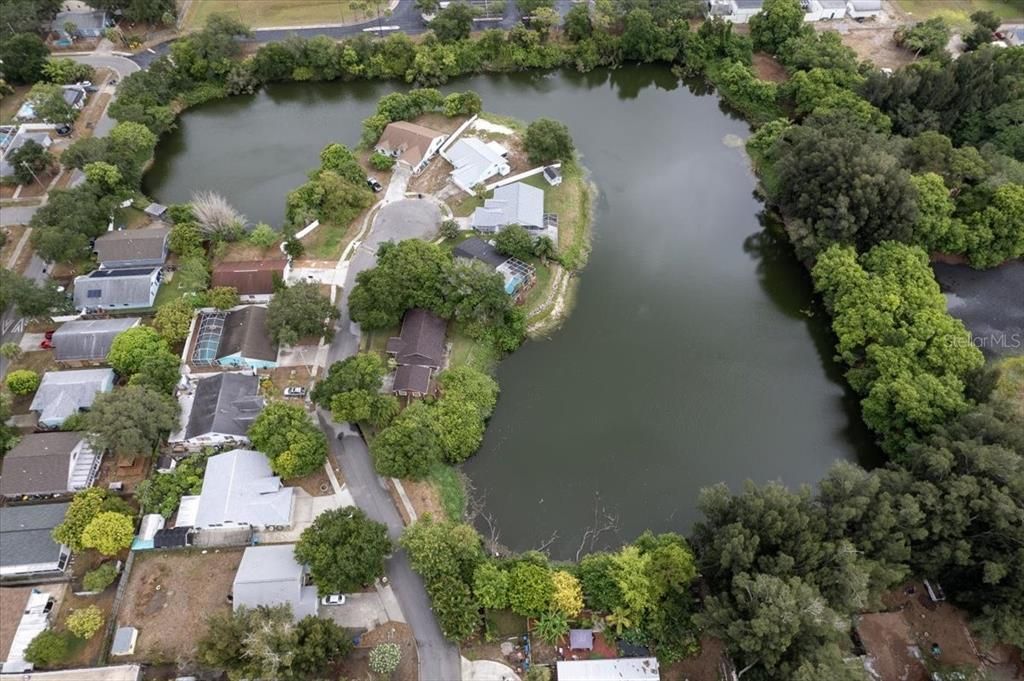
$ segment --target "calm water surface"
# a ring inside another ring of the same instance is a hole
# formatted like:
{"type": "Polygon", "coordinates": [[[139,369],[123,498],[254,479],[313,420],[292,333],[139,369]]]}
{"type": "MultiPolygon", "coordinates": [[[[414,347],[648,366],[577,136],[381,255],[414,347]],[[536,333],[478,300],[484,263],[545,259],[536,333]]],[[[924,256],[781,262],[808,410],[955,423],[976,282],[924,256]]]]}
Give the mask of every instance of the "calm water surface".
{"type": "MultiPolygon", "coordinates": [[[[500,529],[502,541],[514,549],[531,549],[557,533],[553,556],[571,557],[598,507],[619,517],[619,531],[605,536],[608,544],[630,539],[645,529],[687,531],[697,518],[696,501],[700,488],[722,481],[738,490],[745,480],[780,480],[790,485],[816,482],[840,458],[874,466],[879,457],[834,364],[826,316],[813,302],[809,278],[787,247],[761,225],[754,177],[741,150],[725,143],[729,136],[747,136],[747,126],[721,110],[716,97],[694,94],[663,69],[638,67],[608,72],[476,77],[451,84],[446,90],[476,89],[488,110],[527,120],[546,115],[566,122],[601,194],[597,201],[593,254],[580,279],[576,306],[569,320],[549,341],[529,343],[498,366],[501,397],[480,452],[464,468],[500,529]]],[[[158,149],[158,162],[147,178],[147,189],[163,203],[185,201],[196,188],[222,192],[253,220],[281,223],[285,193],[302,182],[322,146],[331,141],[356,144],[361,119],[371,113],[378,98],[399,84],[284,85],[256,95],[215,102],[187,113],[158,149]]]]}

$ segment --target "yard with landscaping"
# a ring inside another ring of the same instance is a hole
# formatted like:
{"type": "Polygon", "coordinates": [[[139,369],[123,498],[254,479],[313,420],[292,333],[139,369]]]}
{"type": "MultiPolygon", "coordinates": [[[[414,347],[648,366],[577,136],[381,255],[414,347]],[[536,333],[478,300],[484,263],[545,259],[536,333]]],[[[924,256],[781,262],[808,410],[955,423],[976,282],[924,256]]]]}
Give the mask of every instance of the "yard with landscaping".
{"type": "MultiPolygon", "coordinates": [[[[185,30],[197,30],[203,27],[211,14],[220,13],[242,21],[253,28],[285,26],[302,26],[324,24],[360,23],[377,18],[375,2],[365,3],[354,0],[306,0],[299,2],[292,0],[192,0],[184,24],[185,30]],[[371,9],[364,10],[365,5],[371,9]]],[[[379,2],[382,16],[387,8],[387,2],[379,2]]]]}
{"type": "Polygon", "coordinates": [[[156,663],[192,658],[197,642],[205,631],[205,621],[208,616],[231,608],[228,597],[231,592],[235,574],[242,556],[242,550],[214,550],[145,551],[137,552],[125,598],[117,615],[117,626],[134,626],[140,631],[133,659],[156,663]]]}
{"type": "Polygon", "coordinates": [[[991,11],[1007,22],[1024,20],[1024,4],[1018,0],[894,0],[894,5],[915,20],[923,20],[937,16],[941,16],[952,25],[961,26],[970,26],[969,14],[978,11],[991,11]]]}

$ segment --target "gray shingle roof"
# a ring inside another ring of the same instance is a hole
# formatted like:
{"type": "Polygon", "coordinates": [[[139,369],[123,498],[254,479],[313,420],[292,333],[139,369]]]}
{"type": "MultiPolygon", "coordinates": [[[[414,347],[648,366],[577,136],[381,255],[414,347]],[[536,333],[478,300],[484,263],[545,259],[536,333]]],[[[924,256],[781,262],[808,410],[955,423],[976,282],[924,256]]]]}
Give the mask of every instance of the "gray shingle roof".
{"type": "Polygon", "coordinates": [[[259,394],[259,379],[255,376],[230,373],[224,373],[197,381],[196,387],[185,435],[186,440],[209,433],[219,433],[243,436],[264,406],[264,400],[259,394]]]}
{"type": "Polygon", "coordinates": [[[40,412],[39,421],[45,425],[58,425],[69,416],[91,406],[97,393],[108,392],[113,389],[114,375],[113,369],[85,369],[81,370],[45,372],[29,409],[40,412]]]}
{"type": "Polygon", "coordinates": [[[429,389],[430,379],[432,371],[429,367],[422,366],[402,365],[397,368],[392,390],[396,393],[405,394],[416,394],[423,395],[427,393],[429,389]]]}
{"type": "Polygon", "coordinates": [[[55,359],[59,361],[104,361],[115,337],[123,331],[140,324],[140,318],[136,317],[72,321],[64,324],[56,330],[52,338],[55,359]]]}
{"type": "Polygon", "coordinates": [[[98,308],[117,306],[137,307],[142,308],[152,306],[155,294],[151,294],[153,281],[160,270],[159,266],[118,270],[97,270],[85,275],[76,277],[74,283],[74,304],[77,309],[98,308]]]}
{"type": "Polygon", "coordinates": [[[402,327],[398,342],[389,343],[389,350],[395,353],[398,365],[408,365],[440,367],[444,352],[447,321],[422,308],[407,310],[403,318],[402,327]]]}
{"type": "Polygon", "coordinates": [[[108,232],[96,239],[94,249],[100,262],[105,263],[115,262],[161,263],[167,258],[165,246],[169,232],[169,228],[160,224],[139,229],[127,229],[108,232]]]}
{"type": "Polygon", "coordinates": [[[453,249],[453,254],[455,257],[480,261],[495,268],[507,261],[510,257],[500,253],[492,246],[478,237],[473,237],[462,242],[453,249]]]}
{"type": "Polygon", "coordinates": [[[2,475],[0,475],[0,495],[11,497],[26,495],[62,493],[68,491],[71,455],[85,435],[80,432],[51,432],[25,435],[2,459],[2,475]]]}
{"type": "Polygon", "coordinates": [[[7,567],[57,562],[61,548],[51,536],[52,529],[62,522],[69,503],[23,506],[10,506],[0,508],[0,566],[7,567]]]}
{"type": "Polygon", "coordinates": [[[228,524],[247,524],[257,527],[264,527],[278,525],[291,526],[294,487],[284,487],[279,477],[274,476],[266,456],[258,451],[236,449],[208,459],[195,524],[199,528],[228,524]]]}
{"type": "Polygon", "coordinates": [[[304,568],[295,560],[293,544],[280,544],[246,548],[236,574],[233,585],[233,606],[235,610],[241,607],[255,608],[259,606],[272,606],[287,604],[291,606],[293,614],[297,620],[309,615],[315,615],[317,608],[317,596],[315,587],[304,586],[304,568]]]}
{"type": "Polygon", "coordinates": [[[217,354],[219,358],[238,353],[244,358],[276,361],[278,349],[271,339],[267,330],[267,308],[259,306],[248,306],[230,312],[225,319],[223,331],[217,354]]]}

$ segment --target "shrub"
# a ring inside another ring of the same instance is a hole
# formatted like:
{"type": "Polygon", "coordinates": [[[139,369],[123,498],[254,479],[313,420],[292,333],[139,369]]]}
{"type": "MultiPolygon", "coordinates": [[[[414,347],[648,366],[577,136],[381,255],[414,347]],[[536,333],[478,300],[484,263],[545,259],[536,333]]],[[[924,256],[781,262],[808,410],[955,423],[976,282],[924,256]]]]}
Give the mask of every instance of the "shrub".
{"type": "Polygon", "coordinates": [[[98,592],[104,590],[116,580],[118,572],[115,564],[111,562],[107,562],[97,568],[86,573],[83,579],[83,587],[88,591],[98,592]]]}
{"type": "Polygon", "coordinates": [[[248,234],[248,241],[254,245],[265,249],[271,247],[279,240],[280,236],[271,226],[265,223],[260,223],[248,234]]]}
{"type": "Polygon", "coordinates": [[[24,655],[25,660],[40,667],[51,667],[65,660],[70,651],[70,638],[65,632],[57,632],[48,629],[43,631],[34,638],[26,648],[24,655]]]}
{"type": "Polygon", "coordinates": [[[574,146],[572,138],[566,125],[560,122],[546,118],[540,118],[530,124],[527,129],[524,139],[524,146],[531,162],[537,164],[571,160],[574,153],[574,146]]]}
{"type": "Polygon", "coordinates": [[[31,370],[24,369],[11,372],[6,379],[7,386],[13,394],[21,396],[32,394],[38,387],[41,380],[39,375],[35,372],[31,370]]]}
{"type": "Polygon", "coordinates": [[[239,295],[236,288],[228,286],[212,288],[207,294],[207,303],[212,306],[220,310],[227,310],[239,304],[239,295]]]}
{"type": "Polygon", "coordinates": [[[459,232],[459,228],[458,224],[455,220],[449,219],[443,221],[440,228],[440,235],[446,239],[453,239],[457,237],[459,232]]]}
{"type": "Polygon", "coordinates": [[[211,191],[202,191],[193,194],[191,205],[192,212],[204,233],[210,238],[229,240],[234,240],[241,234],[247,222],[246,217],[239,212],[221,195],[211,191]]]}
{"type": "Polygon", "coordinates": [[[370,158],[371,165],[378,171],[389,171],[394,167],[396,160],[391,156],[377,152],[374,152],[370,158]]]}
{"type": "Polygon", "coordinates": [[[66,623],[67,627],[76,637],[88,640],[99,630],[105,620],[102,611],[95,605],[91,605],[74,611],[68,616],[66,623]]]}
{"type": "Polygon", "coordinates": [[[112,511],[103,511],[94,517],[85,527],[81,536],[82,545],[87,548],[94,548],[104,555],[115,555],[121,550],[131,546],[134,536],[134,524],[132,518],[124,514],[112,511]]]}
{"type": "Polygon", "coordinates": [[[370,668],[373,672],[387,676],[393,673],[397,668],[401,660],[401,650],[397,643],[386,642],[375,646],[371,651],[369,657],[369,664],[370,668]]]}

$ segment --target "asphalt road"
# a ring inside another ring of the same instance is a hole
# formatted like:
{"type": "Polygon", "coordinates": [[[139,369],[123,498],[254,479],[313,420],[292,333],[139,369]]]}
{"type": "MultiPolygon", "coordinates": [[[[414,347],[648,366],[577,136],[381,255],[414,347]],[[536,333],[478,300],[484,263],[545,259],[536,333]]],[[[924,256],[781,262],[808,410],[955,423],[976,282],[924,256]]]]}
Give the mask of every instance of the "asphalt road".
{"type": "MultiPolygon", "coordinates": [[[[411,568],[405,550],[397,549],[386,563],[387,576],[407,622],[414,632],[418,652],[420,681],[458,681],[461,677],[461,658],[458,648],[445,639],[434,616],[429,598],[422,580],[411,568]]],[[[385,487],[385,483],[375,472],[367,446],[360,434],[354,433],[348,424],[335,424],[325,412],[319,411],[320,426],[329,437],[331,452],[344,474],[347,486],[357,504],[371,518],[386,525],[391,539],[397,541],[405,527],[385,487]]]]}
{"type": "MultiPolygon", "coordinates": [[[[74,61],[98,68],[107,68],[114,72],[119,81],[130,74],[140,70],[139,64],[129,58],[115,55],[90,54],[70,56],[74,61]]],[[[114,120],[109,117],[105,108],[93,131],[96,136],[105,136],[115,124],[114,120]]],[[[116,86],[106,85],[104,90],[112,94],[111,103],[116,97],[116,86]]]]}

